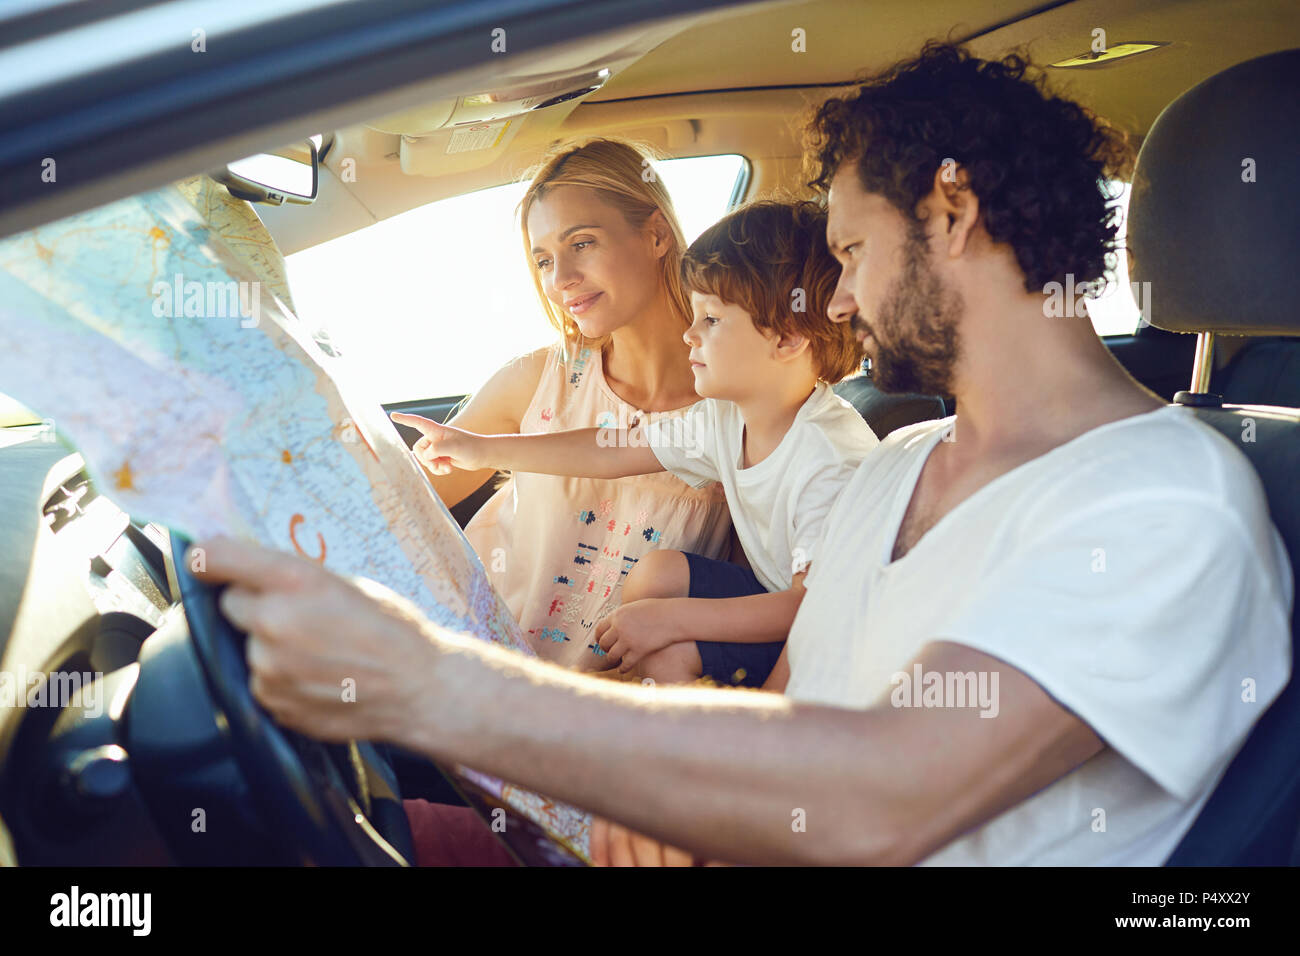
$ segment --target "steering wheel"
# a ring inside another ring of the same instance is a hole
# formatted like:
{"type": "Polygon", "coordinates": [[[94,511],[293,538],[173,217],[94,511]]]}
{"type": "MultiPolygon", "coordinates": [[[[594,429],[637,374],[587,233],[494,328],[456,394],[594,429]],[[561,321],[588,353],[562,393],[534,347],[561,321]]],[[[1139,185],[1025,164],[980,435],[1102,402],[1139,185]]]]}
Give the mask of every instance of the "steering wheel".
{"type": "Polygon", "coordinates": [[[219,611],[217,600],[221,589],[195,579],[186,566],[185,552],[190,542],[174,531],[171,535],[171,558],[192,644],[216,707],[225,718],[236,759],[266,819],[308,863],[327,866],[406,865],[415,859],[413,843],[392,770],[380,752],[368,743],[325,744],[277,725],[253,698],[249,686],[250,675],[245,657],[245,639],[219,611]],[[372,812],[369,779],[363,768],[363,760],[380,767],[396,795],[396,810],[385,813],[372,812]]]}

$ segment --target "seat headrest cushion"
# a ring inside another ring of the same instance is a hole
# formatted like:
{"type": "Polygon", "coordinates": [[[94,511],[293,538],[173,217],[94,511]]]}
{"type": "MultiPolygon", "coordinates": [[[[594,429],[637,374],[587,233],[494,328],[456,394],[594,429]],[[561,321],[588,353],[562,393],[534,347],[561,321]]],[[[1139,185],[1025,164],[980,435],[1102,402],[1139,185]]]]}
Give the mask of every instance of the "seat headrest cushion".
{"type": "Polygon", "coordinates": [[[1300,335],[1300,307],[1295,294],[1295,277],[1300,264],[1300,48],[1264,56],[1232,67],[1186,91],[1159,114],[1139,152],[1130,204],[1127,241],[1132,279],[1151,284],[1141,290],[1151,324],[1175,332],[1217,331],[1231,334],[1300,335]]]}

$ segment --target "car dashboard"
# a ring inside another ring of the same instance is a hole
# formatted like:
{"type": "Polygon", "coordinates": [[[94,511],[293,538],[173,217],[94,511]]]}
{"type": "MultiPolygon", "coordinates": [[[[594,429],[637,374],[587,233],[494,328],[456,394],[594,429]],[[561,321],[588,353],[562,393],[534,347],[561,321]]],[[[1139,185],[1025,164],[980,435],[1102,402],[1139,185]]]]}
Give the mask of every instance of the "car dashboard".
{"type": "Polygon", "coordinates": [[[36,427],[0,432],[0,544],[4,555],[0,586],[0,825],[8,830],[19,865],[62,865],[269,862],[260,848],[267,835],[251,809],[247,786],[232,756],[193,653],[170,562],[167,530],[135,521],[93,486],[82,460],[36,427]]]}

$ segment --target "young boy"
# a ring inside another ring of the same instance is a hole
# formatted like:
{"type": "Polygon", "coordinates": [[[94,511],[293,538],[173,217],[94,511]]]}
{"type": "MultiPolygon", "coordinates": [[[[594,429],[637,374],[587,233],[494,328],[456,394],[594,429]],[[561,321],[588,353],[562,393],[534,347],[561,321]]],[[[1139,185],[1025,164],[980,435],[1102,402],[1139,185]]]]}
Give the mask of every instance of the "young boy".
{"type": "Polygon", "coordinates": [[[696,488],[718,480],[723,484],[737,534],[750,568],[669,549],[649,552],[634,566],[623,585],[622,606],[595,625],[591,648],[625,673],[667,684],[708,677],[720,683],[783,690],[788,668],[775,668],[803,594],[802,583],[835,497],[877,439],[853,407],[829,387],[857,368],[862,356],[847,324],[830,323],[826,311],[840,271],[825,242],[826,214],[813,203],[767,202],[752,203],[722,219],[693,242],[682,263],[683,280],[691,293],[694,320],[684,335],[700,401],[685,414],[628,429],[588,428],[538,435],[481,436],[396,413],[393,420],[420,427],[426,437],[415,449],[433,474],[488,466],[557,475],[615,478],[667,470],[696,488]]]}

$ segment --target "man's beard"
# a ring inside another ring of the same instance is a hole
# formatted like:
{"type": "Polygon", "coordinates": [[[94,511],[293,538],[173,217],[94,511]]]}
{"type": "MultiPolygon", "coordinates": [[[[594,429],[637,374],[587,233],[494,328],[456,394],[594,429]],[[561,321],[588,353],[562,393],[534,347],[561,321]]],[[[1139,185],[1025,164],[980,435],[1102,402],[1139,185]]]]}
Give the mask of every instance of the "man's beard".
{"type": "Polygon", "coordinates": [[[965,308],[960,295],[945,286],[933,268],[923,226],[912,222],[904,249],[905,262],[902,273],[889,289],[871,327],[857,314],[850,322],[854,329],[866,328],[874,340],[871,352],[873,383],[883,392],[891,394],[915,393],[948,397],[952,395],[953,370],[959,354],[957,321],[965,308]]]}

